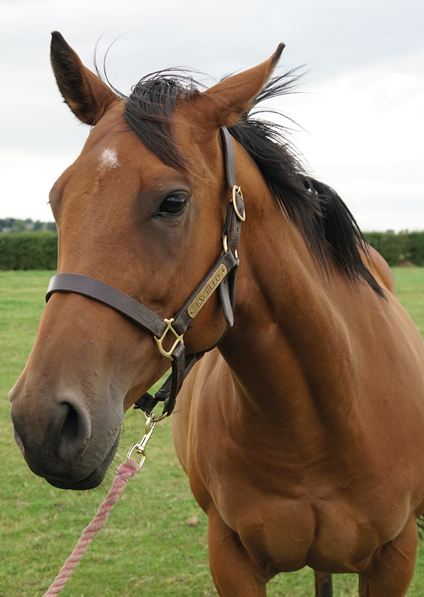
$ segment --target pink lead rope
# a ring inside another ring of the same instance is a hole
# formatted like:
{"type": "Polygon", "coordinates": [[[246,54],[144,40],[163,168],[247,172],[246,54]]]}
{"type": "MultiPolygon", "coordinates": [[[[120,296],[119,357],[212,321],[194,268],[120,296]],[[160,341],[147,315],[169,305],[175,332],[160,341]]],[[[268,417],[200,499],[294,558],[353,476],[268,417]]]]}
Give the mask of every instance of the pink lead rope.
{"type": "Polygon", "coordinates": [[[43,597],[52,597],[57,595],[62,591],[76,567],[79,563],[91,542],[98,532],[104,525],[106,520],[114,506],[118,500],[128,480],[134,475],[142,469],[133,458],[129,458],[119,466],[112,486],[108,494],[98,510],[91,523],[86,527],[71,554],[64,564],[59,573],[43,597]]]}
{"type": "Polygon", "coordinates": [[[140,471],[145,461],[146,455],[145,451],[147,444],[151,437],[157,422],[163,419],[168,414],[166,413],[156,419],[154,412],[147,417],[146,423],[145,434],[140,443],[132,445],[128,453],[126,461],[120,465],[116,473],[113,484],[108,494],[98,510],[92,521],[83,532],[74,549],[69,558],[67,559],[59,573],[43,597],[52,597],[58,595],[63,589],[95,536],[103,526],[112,509],[118,500],[128,480],[138,472],[140,471]],[[141,455],[141,462],[138,464],[131,456],[134,451],[141,455]]]}

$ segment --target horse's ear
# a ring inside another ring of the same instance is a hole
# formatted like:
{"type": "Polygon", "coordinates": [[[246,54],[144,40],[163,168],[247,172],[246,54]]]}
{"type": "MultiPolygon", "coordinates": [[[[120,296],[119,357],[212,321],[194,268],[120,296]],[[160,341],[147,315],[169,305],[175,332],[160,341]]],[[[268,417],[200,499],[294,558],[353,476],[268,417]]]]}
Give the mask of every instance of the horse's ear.
{"type": "Polygon", "coordinates": [[[285,45],[281,42],[274,54],[266,61],[250,69],[227,78],[200,94],[198,105],[201,120],[205,123],[209,122],[220,127],[233,125],[239,120],[241,116],[251,108],[254,101],[271,75],[280,57],[285,45]]]}
{"type": "Polygon", "coordinates": [[[118,99],[109,87],[96,75],[84,66],[76,52],[69,46],[61,34],[55,31],[52,35],[50,57],[53,70],[59,89],[66,103],[81,122],[94,126],[100,119],[111,104],[118,99]]]}

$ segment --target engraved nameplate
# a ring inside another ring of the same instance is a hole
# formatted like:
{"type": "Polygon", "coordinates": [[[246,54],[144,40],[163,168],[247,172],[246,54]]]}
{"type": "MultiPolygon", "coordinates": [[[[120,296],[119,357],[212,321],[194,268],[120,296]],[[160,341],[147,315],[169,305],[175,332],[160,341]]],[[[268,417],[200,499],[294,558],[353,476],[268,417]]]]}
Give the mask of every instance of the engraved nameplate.
{"type": "Polygon", "coordinates": [[[221,264],[217,271],[215,271],[208,281],[189,306],[187,310],[188,314],[191,318],[194,318],[202,308],[207,301],[220,284],[227,274],[227,269],[225,265],[221,264]]]}

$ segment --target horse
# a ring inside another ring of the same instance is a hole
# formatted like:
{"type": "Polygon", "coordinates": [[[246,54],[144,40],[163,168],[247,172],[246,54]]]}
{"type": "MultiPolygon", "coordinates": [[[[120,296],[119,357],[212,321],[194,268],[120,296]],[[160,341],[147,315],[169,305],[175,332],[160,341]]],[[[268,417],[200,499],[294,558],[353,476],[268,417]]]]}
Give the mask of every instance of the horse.
{"type": "Polygon", "coordinates": [[[197,501],[208,517],[208,550],[212,577],[220,597],[266,597],[266,583],[277,574],[308,566],[317,571],[317,587],[329,585],[332,573],[358,573],[360,597],[402,597],[413,576],[418,541],[417,520],[424,511],[424,340],[395,297],[393,277],[383,258],[366,243],[350,211],[332,188],[308,176],[281,130],[254,114],[259,101],[287,92],[293,78],[273,75],[284,45],[260,65],[230,76],[201,92],[188,76],[160,72],[142,79],[126,98],[89,70],[58,32],[52,33],[51,60],[59,91],[75,116],[92,127],[81,153],[53,186],[49,199],[58,228],[58,272],[50,284],[47,302],[28,363],[10,394],[14,436],[31,470],[58,488],[88,489],[99,485],[116,452],[124,412],[136,404],[148,412],[163,398],[163,416],[171,415],[175,448],[197,501]],[[145,393],[172,364],[172,377],[155,397],[145,393]]]}

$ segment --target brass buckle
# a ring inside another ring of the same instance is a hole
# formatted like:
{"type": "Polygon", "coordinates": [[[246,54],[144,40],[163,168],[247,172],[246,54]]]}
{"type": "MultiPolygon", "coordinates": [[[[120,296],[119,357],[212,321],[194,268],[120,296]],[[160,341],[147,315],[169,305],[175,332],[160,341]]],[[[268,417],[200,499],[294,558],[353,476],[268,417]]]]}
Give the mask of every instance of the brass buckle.
{"type": "Polygon", "coordinates": [[[178,345],[179,343],[184,344],[183,338],[183,334],[179,335],[172,326],[172,324],[175,320],[172,318],[163,320],[168,324],[161,338],[154,336],[154,340],[156,341],[158,348],[161,354],[166,357],[173,361],[172,353],[178,345]],[[176,339],[170,350],[166,351],[163,347],[163,341],[166,336],[169,330],[172,332],[176,339]]]}
{"type": "Polygon", "coordinates": [[[237,216],[241,222],[244,222],[246,219],[245,209],[242,209],[243,213],[241,213],[240,209],[237,202],[237,195],[239,195],[243,201],[243,194],[240,186],[234,185],[232,189],[232,197],[231,202],[233,205],[237,216]]]}

